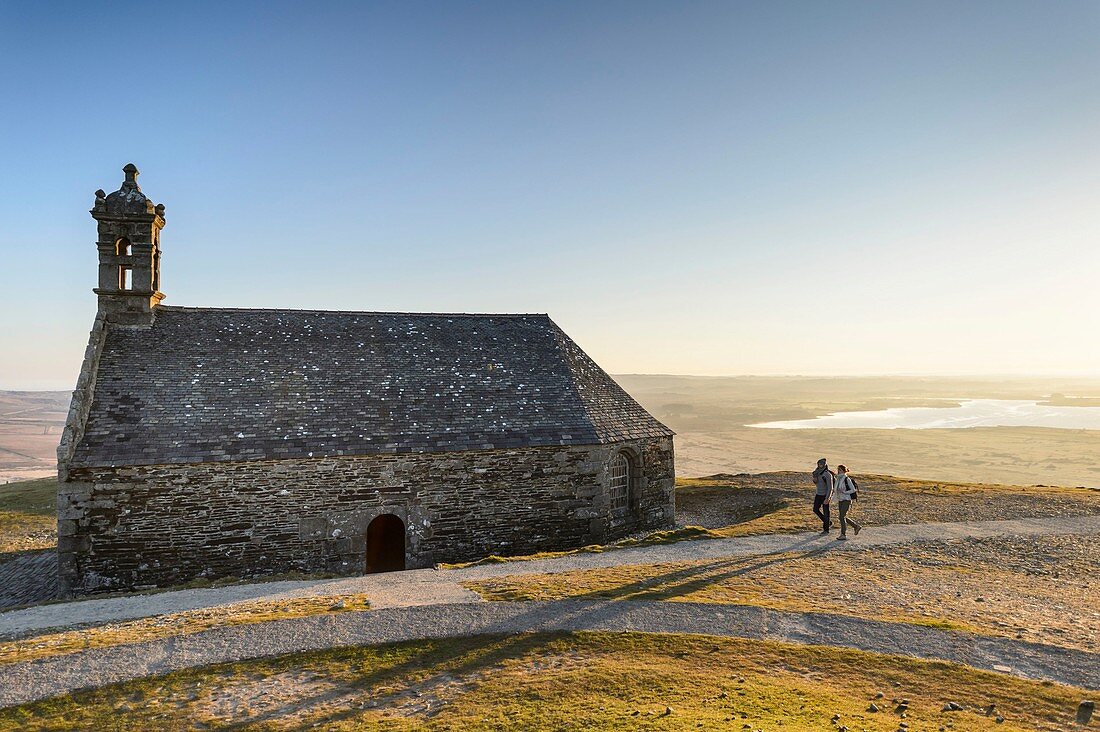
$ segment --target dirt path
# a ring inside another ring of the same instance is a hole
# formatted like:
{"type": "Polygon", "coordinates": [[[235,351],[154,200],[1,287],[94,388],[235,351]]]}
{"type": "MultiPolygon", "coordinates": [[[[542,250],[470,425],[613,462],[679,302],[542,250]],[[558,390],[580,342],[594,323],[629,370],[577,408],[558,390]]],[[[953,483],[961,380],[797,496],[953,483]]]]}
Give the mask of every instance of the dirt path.
{"type": "Polygon", "coordinates": [[[223,628],[127,646],[104,648],[5,667],[0,692],[0,706],[8,706],[73,691],[197,666],[350,645],[364,645],[416,639],[545,631],[595,630],[701,634],[831,645],[919,658],[940,659],[980,668],[1100,690],[1100,654],[942,630],[818,613],[790,613],[750,607],[682,603],[561,601],[557,602],[451,604],[316,616],[261,624],[223,628]]]}
{"type": "Polygon", "coordinates": [[[367,594],[374,609],[482,602],[478,595],[462,587],[460,582],[510,575],[544,573],[635,564],[652,564],[824,548],[840,551],[913,542],[988,537],[1070,535],[1100,535],[1100,516],[881,526],[864,531],[859,537],[843,543],[814,533],[758,536],[680,542],[669,544],[572,555],[547,559],[507,562],[453,570],[421,570],[329,580],[260,583],[51,604],[0,613],[0,637],[12,637],[52,628],[120,621],[259,599],[277,600],[286,598],[321,595],[367,594]]]}

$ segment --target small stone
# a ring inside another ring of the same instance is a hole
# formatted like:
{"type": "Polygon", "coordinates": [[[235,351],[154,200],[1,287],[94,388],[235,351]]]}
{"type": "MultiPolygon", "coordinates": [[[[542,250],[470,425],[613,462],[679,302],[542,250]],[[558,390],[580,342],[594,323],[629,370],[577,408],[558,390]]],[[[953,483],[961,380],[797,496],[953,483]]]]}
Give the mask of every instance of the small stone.
{"type": "Polygon", "coordinates": [[[1000,724],[1004,723],[1005,719],[1002,715],[997,715],[995,719],[996,724],[1000,724]]]}
{"type": "Polygon", "coordinates": [[[872,713],[876,713],[880,711],[880,709],[877,705],[872,702],[868,708],[867,711],[872,713]]]}
{"type": "Polygon", "coordinates": [[[1076,719],[1076,723],[1083,725],[1088,724],[1092,717],[1095,707],[1095,703],[1090,700],[1084,700],[1080,702],[1077,710],[1076,719]]]}
{"type": "Polygon", "coordinates": [[[346,608],[346,604],[345,600],[341,599],[330,605],[329,610],[342,610],[346,608]]]}
{"type": "Polygon", "coordinates": [[[831,719],[831,721],[835,723],[836,722],[840,719],[840,715],[838,714],[834,714],[831,719]]]}
{"type": "Polygon", "coordinates": [[[881,692],[879,692],[873,697],[877,700],[883,699],[885,695],[881,692]]]}
{"type": "Polygon", "coordinates": [[[669,706],[666,705],[663,715],[666,716],[670,715],[673,713],[673,709],[669,706]]]}

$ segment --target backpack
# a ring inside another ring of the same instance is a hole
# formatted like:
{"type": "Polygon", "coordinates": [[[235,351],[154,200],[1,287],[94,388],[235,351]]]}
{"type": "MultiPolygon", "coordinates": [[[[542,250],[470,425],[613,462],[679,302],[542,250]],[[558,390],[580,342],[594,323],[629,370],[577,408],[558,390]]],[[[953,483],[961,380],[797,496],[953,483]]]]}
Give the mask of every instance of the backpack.
{"type": "Polygon", "coordinates": [[[858,500],[858,485],[854,478],[849,475],[848,474],[847,479],[852,483],[853,491],[851,495],[851,498],[853,501],[858,500]]]}

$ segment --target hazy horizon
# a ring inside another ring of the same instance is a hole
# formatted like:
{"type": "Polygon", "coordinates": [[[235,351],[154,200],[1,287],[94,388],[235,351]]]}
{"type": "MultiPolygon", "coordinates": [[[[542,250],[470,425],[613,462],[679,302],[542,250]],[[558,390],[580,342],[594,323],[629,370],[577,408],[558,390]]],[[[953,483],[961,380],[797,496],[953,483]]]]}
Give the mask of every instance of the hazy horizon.
{"type": "Polygon", "coordinates": [[[167,207],[162,246],[166,305],[438,312],[546,312],[611,374],[1100,377],[1100,343],[1089,330],[1100,316],[1093,280],[1100,269],[1100,145],[1100,4],[1085,2],[767,3],[341,4],[240,3],[193,12],[181,7],[85,8],[45,2],[0,7],[0,51],[8,99],[21,100],[22,112],[0,117],[5,175],[0,181],[0,244],[8,275],[0,299],[0,388],[72,389],[95,311],[96,262],[93,190],[118,188],[123,163],[137,163],[144,192],[167,207]]]}
{"type": "MultiPolygon", "coordinates": [[[[658,379],[759,379],[818,380],[853,381],[883,379],[916,380],[951,380],[972,381],[976,384],[1002,383],[1006,384],[1032,384],[1056,380],[1079,380],[1094,388],[1100,388],[1100,375],[1085,373],[1008,374],[958,373],[892,373],[870,374],[823,374],[801,373],[710,374],[612,373],[608,372],[615,379],[649,378],[658,379]]],[[[75,386],[75,374],[72,383],[57,382],[51,387],[47,381],[44,386],[37,386],[15,387],[0,382],[0,392],[70,392],[75,386]]],[[[967,398],[967,394],[959,394],[957,398],[967,398]]],[[[1070,385],[1057,385],[1066,388],[1070,385]]],[[[1045,384],[1052,387],[1056,385],[1045,384]]]]}

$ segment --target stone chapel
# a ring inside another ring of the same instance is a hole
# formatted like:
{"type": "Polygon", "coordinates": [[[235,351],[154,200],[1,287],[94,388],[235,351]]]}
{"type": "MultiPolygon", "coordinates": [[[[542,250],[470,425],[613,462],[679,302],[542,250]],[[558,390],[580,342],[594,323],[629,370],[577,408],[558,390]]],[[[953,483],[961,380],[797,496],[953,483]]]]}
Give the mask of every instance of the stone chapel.
{"type": "Polygon", "coordinates": [[[673,433],[636,403],[545,314],[455,314],[248,309],[164,306],[160,273],[165,207],[153,204],[138,187],[136,167],[130,164],[117,192],[97,191],[91,214],[98,224],[98,308],[58,453],[58,521],[60,580],[65,595],[172,585],[195,579],[291,572],[352,575],[603,543],[641,530],[671,527],[674,519],[673,433]]]}

